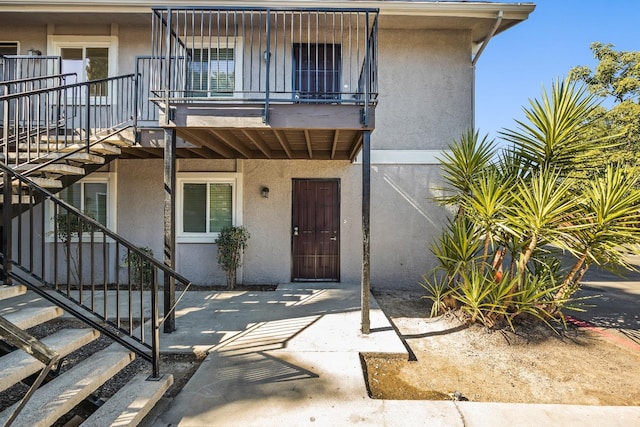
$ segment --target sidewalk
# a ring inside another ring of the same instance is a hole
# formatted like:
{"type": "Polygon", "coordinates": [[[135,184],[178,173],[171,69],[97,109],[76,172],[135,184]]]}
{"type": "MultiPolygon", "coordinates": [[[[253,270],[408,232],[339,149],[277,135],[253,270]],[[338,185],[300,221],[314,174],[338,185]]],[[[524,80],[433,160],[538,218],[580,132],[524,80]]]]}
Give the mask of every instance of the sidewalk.
{"type": "Polygon", "coordinates": [[[371,314],[371,335],[363,336],[360,332],[360,290],[357,284],[297,283],[281,285],[273,292],[189,292],[179,306],[176,322],[178,331],[161,336],[163,351],[203,351],[209,353],[202,365],[181,392],[155,420],[150,420],[148,425],[159,426],[338,426],[355,424],[373,426],[640,426],[640,407],[612,407],[510,404],[442,401],[393,401],[375,400],[368,397],[359,353],[388,353],[408,358],[406,349],[373,299],[371,314]]]}

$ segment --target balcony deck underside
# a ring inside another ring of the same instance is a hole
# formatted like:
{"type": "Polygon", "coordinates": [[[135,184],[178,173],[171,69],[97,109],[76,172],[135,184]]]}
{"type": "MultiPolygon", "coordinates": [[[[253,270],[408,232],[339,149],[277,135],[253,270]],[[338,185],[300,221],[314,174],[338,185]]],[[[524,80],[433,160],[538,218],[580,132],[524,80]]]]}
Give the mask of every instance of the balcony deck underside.
{"type": "MultiPolygon", "coordinates": [[[[268,122],[263,121],[264,105],[210,105],[192,104],[175,105],[175,118],[165,125],[165,117],[161,109],[160,124],[167,128],[175,128],[177,136],[187,142],[178,145],[177,157],[188,158],[235,159],[293,159],[320,160],[354,160],[361,149],[363,131],[374,129],[374,108],[369,109],[369,127],[364,128],[362,124],[362,106],[355,105],[299,104],[272,104],[269,108],[268,122]]],[[[125,149],[125,157],[162,157],[162,148],[142,147],[125,149]]]]}

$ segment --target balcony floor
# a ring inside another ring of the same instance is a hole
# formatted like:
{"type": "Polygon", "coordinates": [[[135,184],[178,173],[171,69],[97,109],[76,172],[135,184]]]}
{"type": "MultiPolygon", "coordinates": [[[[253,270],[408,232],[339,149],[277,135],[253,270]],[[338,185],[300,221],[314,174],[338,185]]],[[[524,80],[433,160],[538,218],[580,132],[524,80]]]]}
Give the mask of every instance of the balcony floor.
{"type": "MultiPolygon", "coordinates": [[[[366,129],[361,123],[363,107],[359,105],[317,104],[270,104],[268,123],[263,118],[264,104],[235,104],[189,103],[185,104],[171,104],[175,111],[173,119],[166,123],[162,108],[159,122],[163,128],[175,128],[177,136],[187,143],[178,145],[177,156],[183,158],[239,159],[295,159],[318,160],[354,160],[361,149],[363,132],[374,129],[375,108],[369,108],[369,125],[366,129]]],[[[162,157],[162,146],[153,146],[127,148],[123,153],[126,157],[135,158],[162,157]]]]}

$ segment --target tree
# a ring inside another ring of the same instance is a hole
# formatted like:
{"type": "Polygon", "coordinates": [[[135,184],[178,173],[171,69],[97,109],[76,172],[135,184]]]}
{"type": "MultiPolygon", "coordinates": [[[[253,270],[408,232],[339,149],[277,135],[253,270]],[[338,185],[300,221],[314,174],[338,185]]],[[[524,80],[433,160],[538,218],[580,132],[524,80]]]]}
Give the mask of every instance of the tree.
{"type": "Polygon", "coordinates": [[[563,319],[563,309],[576,308],[575,294],[585,272],[593,263],[607,269],[630,268],[623,256],[628,252],[639,253],[640,235],[640,191],[637,187],[638,179],[625,164],[614,163],[604,164],[601,172],[590,180],[579,179],[591,163],[602,162],[602,152],[610,147],[609,136],[592,123],[599,120],[597,96],[577,80],[555,81],[550,91],[524,109],[525,119],[517,122],[517,129],[501,131],[502,138],[510,144],[496,159],[490,159],[484,154],[493,152],[493,145],[474,133],[467,133],[459,142],[455,141],[443,162],[447,196],[439,199],[442,204],[457,207],[458,214],[432,248],[441,264],[431,276],[427,275],[423,284],[434,303],[433,313],[453,303],[471,322],[479,321],[490,327],[501,321],[513,326],[513,319],[527,314],[547,323],[563,319]],[[561,264],[559,255],[563,252],[574,258],[567,267],[561,264]]]}
{"type": "Polygon", "coordinates": [[[586,66],[576,66],[568,73],[571,79],[584,82],[592,93],[612,106],[608,109],[602,106],[598,111],[601,119],[592,123],[596,128],[618,136],[615,140],[617,144],[616,148],[607,150],[608,161],[619,161],[636,168],[640,167],[639,157],[640,153],[640,52],[617,51],[612,44],[604,44],[600,42],[593,42],[590,47],[598,63],[593,70],[586,66]]]}

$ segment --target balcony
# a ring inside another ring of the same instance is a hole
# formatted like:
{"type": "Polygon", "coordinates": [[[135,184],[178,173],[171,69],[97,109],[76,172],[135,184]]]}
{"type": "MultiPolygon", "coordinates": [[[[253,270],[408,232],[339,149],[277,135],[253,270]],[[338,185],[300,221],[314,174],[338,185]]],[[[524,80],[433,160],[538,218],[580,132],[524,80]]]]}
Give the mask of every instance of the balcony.
{"type": "Polygon", "coordinates": [[[193,145],[194,151],[205,152],[211,158],[353,160],[360,150],[364,131],[374,130],[377,95],[377,9],[360,9],[193,8],[153,8],[152,55],[148,62],[150,76],[149,85],[150,100],[158,105],[160,127],[175,128],[177,136],[193,145]]]}

